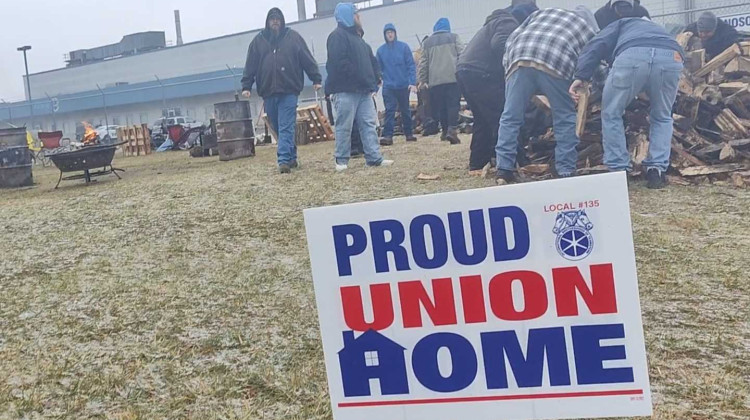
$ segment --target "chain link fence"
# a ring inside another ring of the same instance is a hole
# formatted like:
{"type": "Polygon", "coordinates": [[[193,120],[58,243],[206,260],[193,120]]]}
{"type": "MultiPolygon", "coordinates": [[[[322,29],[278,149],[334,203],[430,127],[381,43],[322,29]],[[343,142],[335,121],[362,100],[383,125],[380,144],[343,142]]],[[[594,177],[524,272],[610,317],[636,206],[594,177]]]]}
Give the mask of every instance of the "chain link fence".
{"type": "Polygon", "coordinates": [[[652,15],[652,20],[665,26],[670,32],[675,34],[680,32],[689,24],[696,21],[700,14],[706,11],[711,11],[723,20],[727,21],[739,31],[750,34],[750,1],[732,0],[717,0],[719,1],[700,2],[700,7],[693,8],[688,10],[656,15],[652,15]]]}

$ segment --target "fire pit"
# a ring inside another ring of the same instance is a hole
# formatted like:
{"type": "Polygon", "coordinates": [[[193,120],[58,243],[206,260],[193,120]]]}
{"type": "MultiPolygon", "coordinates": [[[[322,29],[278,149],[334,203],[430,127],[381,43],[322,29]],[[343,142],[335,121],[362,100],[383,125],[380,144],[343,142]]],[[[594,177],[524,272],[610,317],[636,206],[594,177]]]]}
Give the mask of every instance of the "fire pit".
{"type": "Polygon", "coordinates": [[[97,145],[87,146],[74,151],[55,154],[48,156],[60,171],[60,177],[55,188],[56,190],[62,180],[73,180],[84,179],[86,184],[91,183],[91,178],[110,174],[114,174],[118,179],[122,179],[117,173],[125,170],[112,167],[112,162],[117,148],[125,142],[121,143],[108,145],[97,145]],[[84,173],[70,176],[63,177],[64,173],[74,172],[82,171],[84,173]],[[90,172],[95,169],[101,169],[95,172],[90,172]]]}

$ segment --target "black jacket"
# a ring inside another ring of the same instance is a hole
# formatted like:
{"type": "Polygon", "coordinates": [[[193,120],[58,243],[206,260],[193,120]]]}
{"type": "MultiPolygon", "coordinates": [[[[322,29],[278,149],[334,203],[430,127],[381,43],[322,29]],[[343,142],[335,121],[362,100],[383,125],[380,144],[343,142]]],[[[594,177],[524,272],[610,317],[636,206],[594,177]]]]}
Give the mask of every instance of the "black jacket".
{"type": "MultiPolygon", "coordinates": [[[[266,29],[257,35],[249,46],[245,68],[241,83],[243,91],[250,91],[256,81],[259,95],[264,98],[277,94],[292,94],[299,95],[304,87],[303,70],[314,84],[319,84],[323,81],[318,66],[303,38],[295,31],[286,27],[282,18],[282,27],[279,35],[275,36],[269,26],[269,19],[267,18],[266,29]]],[[[273,8],[269,13],[269,17],[273,12],[282,13],[279,9],[273,8]]]]}
{"type": "MultiPolygon", "coordinates": [[[[622,18],[617,14],[612,6],[612,1],[609,1],[594,14],[600,30],[602,30],[610,24],[622,18]]],[[[635,2],[633,11],[630,16],[624,16],[627,17],[635,17],[639,18],[644,17],[650,17],[647,9],[640,5],[640,1],[636,0],[635,2]]]]}
{"type": "Polygon", "coordinates": [[[327,66],[326,94],[345,93],[369,93],[376,89],[379,82],[377,62],[369,45],[360,37],[355,27],[348,27],[341,24],[329,35],[327,42],[327,51],[328,55],[327,66]]]}
{"type": "MultiPolygon", "coordinates": [[[[710,60],[714,58],[739,40],[739,35],[735,28],[720,19],[719,18],[718,24],[713,37],[706,40],[701,40],[706,53],[706,59],[710,60]]],[[[695,35],[698,35],[697,22],[691,24],[686,28],[685,32],[691,32],[695,35]]]]}
{"type": "Polygon", "coordinates": [[[487,19],[484,25],[477,33],[460,56],[457,67],[458,71],[467,70],[480,72],[500,80],[505,80],[504,69],[502,64],[506,42],[511,33],[518,28],[518,22],[507,10],[495,10],[487,19]]]}

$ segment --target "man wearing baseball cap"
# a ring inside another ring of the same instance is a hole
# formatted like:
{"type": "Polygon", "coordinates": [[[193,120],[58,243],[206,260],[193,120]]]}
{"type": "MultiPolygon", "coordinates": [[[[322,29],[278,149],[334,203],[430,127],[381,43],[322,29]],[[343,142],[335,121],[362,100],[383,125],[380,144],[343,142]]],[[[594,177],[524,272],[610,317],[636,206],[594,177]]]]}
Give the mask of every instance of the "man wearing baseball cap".
{"type": "Polygon", "coordinates": [[[718,18],[714,13],[707,11],[700,15],[697,21],[693,23],[686,28],[685,32],[691,32],[701,38],[702,45],[705,49],[707,61],[712,59],[738,41],[739,35],[735,28],[718,18]]]}
{"type": "Polygon", "coordinates": [[[648,11],[640,4],[640,0],[611,0],[595,13],[596,20],[599,26],[602,30],[612,23],[620,19],[627,17],[650,17],[648,11]]]}

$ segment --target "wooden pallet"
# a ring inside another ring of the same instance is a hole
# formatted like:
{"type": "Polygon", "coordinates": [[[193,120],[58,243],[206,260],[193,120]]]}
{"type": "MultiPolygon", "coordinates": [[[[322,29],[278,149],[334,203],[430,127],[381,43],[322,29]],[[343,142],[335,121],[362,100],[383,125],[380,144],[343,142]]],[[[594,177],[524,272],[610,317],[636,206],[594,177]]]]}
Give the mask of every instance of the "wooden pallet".
{"type": "MultiPolygon", "coordinates": [[[[302,145],[326,141],[334,141],[335,135],[329,122],[319,105],[314,105],[310,106],[297,108],[297,118],[295,134],[295,140],[298,145],[302,145]]],[[[263,115],[263,120],[275,143],[278,143],[278,135],[271,125],[267,115],[263,115]]]]}
{"type": "Polygon", "coordinates": [[[118,128],[118,138],[120,142],[128,142],[122,146],[123,156],[135,156],[148,155],[152,153],[150,132],[146,124],[142,124],[141,126],[131,126],[118,128]]]}

